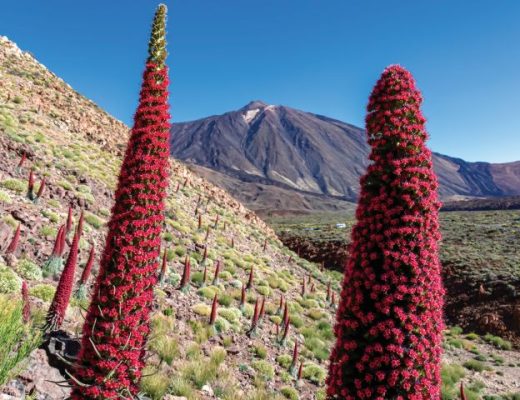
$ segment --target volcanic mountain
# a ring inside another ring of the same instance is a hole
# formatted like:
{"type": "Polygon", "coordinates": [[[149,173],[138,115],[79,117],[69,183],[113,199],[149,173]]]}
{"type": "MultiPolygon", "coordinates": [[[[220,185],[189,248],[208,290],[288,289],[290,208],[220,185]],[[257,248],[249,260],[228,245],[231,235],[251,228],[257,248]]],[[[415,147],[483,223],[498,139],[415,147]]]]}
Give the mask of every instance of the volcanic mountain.
{"type": "MultiPolygon", "coordinates": [[[[173,124],[171,133],[172,155],[190,164],[198,172],[214,183],[224,187],[240,200],[257,211],[294,210],[340,209],[351,207],[348,202],[355,201],[359,191],[359,178],[368,165],[369,148],[364,130],[353,125],[324,116],[283,106],[268,105],[260,101],[253,101],[238,110],[194,121],[173,124]]],[[[520,162],[497,164],[481,162],[467,162],[461,159],[434,153],[434,165],[440,181],[440,193],[443,198],[485,196],[520,195],[520,162]]]]}

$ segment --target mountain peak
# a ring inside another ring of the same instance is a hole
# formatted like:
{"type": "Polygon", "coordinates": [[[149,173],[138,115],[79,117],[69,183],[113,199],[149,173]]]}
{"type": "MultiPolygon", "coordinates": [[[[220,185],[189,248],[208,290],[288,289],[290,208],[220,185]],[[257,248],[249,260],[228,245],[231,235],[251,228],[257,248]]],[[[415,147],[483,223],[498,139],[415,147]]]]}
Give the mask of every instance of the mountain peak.
{"type": "Polygon", "coordinates": [[[252,101],[251,101],[241,109],[244,110],[249,110],[265,108],[265,107],[269,106],[268,104],[260,100],[254,100],[252,101]]]}

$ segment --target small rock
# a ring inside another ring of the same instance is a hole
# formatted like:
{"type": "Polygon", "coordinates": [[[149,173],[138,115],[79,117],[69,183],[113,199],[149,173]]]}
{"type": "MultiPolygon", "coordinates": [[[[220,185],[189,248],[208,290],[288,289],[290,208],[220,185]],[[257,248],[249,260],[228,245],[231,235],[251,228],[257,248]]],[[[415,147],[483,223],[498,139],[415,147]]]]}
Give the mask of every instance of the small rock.
{"type": "Polygon", "coordinates": [[[213,396],[214,394],[213,390],[209,385],[205,385],[201,388],[202,392],[203,392],[210,396],[213,396]]]}

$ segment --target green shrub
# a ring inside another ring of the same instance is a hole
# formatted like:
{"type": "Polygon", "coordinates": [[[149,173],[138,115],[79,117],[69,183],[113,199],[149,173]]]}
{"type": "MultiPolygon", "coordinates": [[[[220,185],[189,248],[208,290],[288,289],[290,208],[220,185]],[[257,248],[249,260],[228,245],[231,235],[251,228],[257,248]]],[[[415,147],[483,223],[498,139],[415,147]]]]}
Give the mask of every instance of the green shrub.
{"type": "Polygon", "coordinates": [[[19,301],[15,301],[10,297],[0,296],[0,386],[4,385],[7,381],[17,373],[17,368],[22,360],[29,356],[32,350],[38,347],[40,340],[39,330],[35,329],[29,324],[24,324],[22,316],[22,305],[19,301]]]}
{"type": "Polygon", "coordinates": [[[43,277],[41,268],[37,265],[31,261],[27,259],[21,259],[16,266],[16,270],[19,275],[23,278],[27,280],[41,280],[43,277]]]}
{"type": "Polygon", "coordinates": [[[150,396],[151,400],[161,400],[167,392],[170,384],[170,379],[168,375],[164,372],[160,372],[154,371],[150,368],[145,368],[143,376],[141,380],[141,388],[143,392],[150,396]]]}
{"type": "Polygon", "coordinates": [[[286,369],[289,368],[292,362],[292,356],[291,356],[287,354],[283,354],[276,357],[276,359],[277,363],[281,366],[286,369]]]}
{"type": "Polygon", "coordinates": [[[240,310],[239,310],[235,308],[219,308],[218,313],[219,316],[221,316],[231,323],[234,323],[238,321],[241,314],[240,310]]]}
{"type": "Polygon", "coordinates": [[[104,223],[104,221],[100,219],[95,215],[91,213],[86,213],[84,217],[85,221],[90,225],[96,229],[98,229],[102,227],[104,223]]]}
{"type": "Polygon", "coordinates": [[[0,203],[9,204],[13,203],[12,202],[12,199],[9,193],[3,190],[0,190],[0,203]]]}
{"type": "Polygon", "coordinates": [[[56,290],[54,286],[47,284],[39,284],[30,289],[30,294],[35,297],[47,302],[51,302],[53,298],[56,290]]]}
{"type": "Polygon", "coordinates": [[[0,182],[0,186],[18,193],[20,194],[26,191],[27,189],[27,184],[25,181],[18,179],[14,178],[10,178],[0,182]]]}
{"type": "Polygon", "coordinates": [[[491,368],[487,366],[482,362],[475,359],[471,359],[463,363],[463,366],[468,369],[471,370],[478,372],[481,372],[485,370],[491,370],[491,368]]]}
{"type": "Polygon", "coordinates": [[[16,275],[14,271],[3,264],[0,263],[0,293],[6,294],[15,292],[17,293],[21,290],[22,280],[16,275]]]}
{"type": "Polygon", "coordinates": [[[259,343],[260,344],[255,344],[253,348],[253,352],[255,356],[261,359],[265,359],[267,356],[267,348],[263,345],[259,343]]]}
{"type": "Polygon", "coordinates": [[[151,340],[149,346],[150,350],[154,352],[158,355],[160,360],[165,362],[166,364],[171,365],[174,359],[179,356],[180,352],[179,348],[179,344],[176,338],[169,336],[165,335],[161,335],[151,340]]]}
{"type": "Polygon", "coordinates": [[[312,382],[320,385],[324,383],[326,376],[326,372],[323,368],[316,364],[310,362],[305,364],[302,372],[302,376],[307,379],[308,379],[312,382]]]}
{"type": "Polygon", "coordinates": [[[49,210],[43,210],[42,209],[41,214],[50,220],[51,222],[56,223],[60,220],[60,215],[57,213],[53,211],[49,210]]]}
{"type": "Polygon", "coordinates": [[[506,350],[512,350],[512,343],[499,337],[491,334],[486,334],[483,338],[486,342],[490,344],[499,349],[506,350]]]}
{"type": "Polygon", "coordinates": [[[293,400],[298,400],[299,398],[298,392],[293,388],[288,386],[287,386],[280,388],[281,393],[288,399],[293,400]]]}
{"type": "Polygon", "coordinates": [[[266,361],[262,360],[254,360],[251,364],[252,368],[257,372],[257,376],[264,380],[272,380],[274,376],[274,368],[271,364],[266,361]]]}
{"type": "Polygon", "coordinates": [[[192,310],[195,314],[208,317],[211,313],[211,308],[209,305],[202,303],[200,303],[193,306],[192,305],[192,310]]]}

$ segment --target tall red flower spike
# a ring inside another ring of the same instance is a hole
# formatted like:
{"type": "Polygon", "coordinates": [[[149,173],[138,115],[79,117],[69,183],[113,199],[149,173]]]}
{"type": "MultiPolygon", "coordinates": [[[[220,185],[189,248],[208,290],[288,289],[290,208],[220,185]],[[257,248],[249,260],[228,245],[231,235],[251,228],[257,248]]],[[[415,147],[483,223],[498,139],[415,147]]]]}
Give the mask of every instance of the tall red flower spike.
{"type": "Polygon", "coordinates": [[[42,178],[39,188],[36,195],[34,199],[34,202],[36,202],[40,199],[42,195],[46,185],[46,181],[45,178],[42,178]]]}
{"type": "Polygon", "coordinates": [[[66,226],[66,234],[68,234],[72,228],[72,212],[73,214],[72,206],[69,206],[67,219],[66,226]]]}
{"type": "Polygon", "coordinates": [[[65,242],[65,225],[61,225],[59,229],[56,236],[52,252],[48,259],[42,267],[43,277],[53,276],[57,276],[62,269],[63,265],[63,257],[65,242]]]}
{"type": "Polygon", "coordinates": [[[299,382],[302,378],[303,368],[303,361],[301,362],[300,363],[297,375],[297,379],[299,382]]]}
{"type": "Polygon", "coordinates": [[[212,285],[218,285],[219,281],[219,276],[221,268],[221,264],[220,260],[217,260],[216,263],[216,268],[214,273],[214,277],[212,283],[212,285]]]}
{"type": "Polygon", "coordinates": [[[211,310],[209,323],[210,325],[214,325],[215,321],[216,321],[218,305],[218,298],[217,293],[215,293],[213,301],[211,310]]]}
{"type": "Polygon", "coordinates": [[[27,156],[25,152],[23,152],[20,159],[19,163],[17,165],[17,171],[20,171],[23,165],[26,160],[27,156]]]}
{"type": "Polygon", "coordinates": [[[186,291],[188,290],[189,286],[190,279],[191,273],[191,264],[190,257],[187,255],[185,258],[183,273],[179,288],[179,290],[186,291]]]}
{"type": "Polygon", "coordinates": [[[306,283],[305,278],[303,278],[301,288],[301,295],[302,297],[305,296],[306,292],[306,283]]]}
{"type": "Polygon", "coordinates": [[[95,254],[94,246],[91,246],[88,259],[86,264],[82,272],[79,282],[78,287],[74,293],[74,298],[81,301],[86,300],[89,292],[87,283],[94,261],[94,252],[95,254]]]}
{"type": "Polygon", "coordinates": [[[160,284],[164,283],[165,278],[167,273],[167,252],[168,251],[164,250],[162,260],[161,269],[160,271],[158,280],[160,284]]]}
{"type": "Polygon", "coordinates": [[[251,267],[248,280],[246,287],[246,289],[251,289],[253,287],[254,279],[254,267],[252,264],[251,267]]]}
{"type": "Polygon", "coordinates": [[[77,230],[79,234],[80,239],[83,233],[84,216],[84,212],[85,211],[81,210],[79,219],[78,221],[77,230]]]}
{"type": "Polygon", "coordinates": [[[326,301],[329,302],[331,297],[331,285],[330,280],[327,285],[326,297],[326,301]]]}
{"type": "Polygon", "coordinates": [[[11,241],[5,252],[7,254],[11,254],[15,252],[17,250],[21,233],[21,223],[19,223],[11,241]]]}
{"type": "Polygon", "coordinates": [[[29,293],[28,286],[25,280],[22,283],[22,287],[21,291],[22,297],[23,307],[22,312],[23,320],[25,323],[29,322],[30,318],[31,311],[30,310],[29,293]]]}
{"type": "Polygon", "coordinates": [[[288,317],[286,322],[284,325],[284,330],[283,335],[280,341],[280,345],[285,346],[287,339],[290,327],[290,317],[288,317]]]}
{"type": "Polygon", "coordinates": [[[349,261],[346,266],[335,328],[336,344],[331,354],[326,393],[330,399],[399,399],[440,400],[440,368],[443,294],[438,253],[439,230],[438,221],[437,179],[433,171],[431,153],[426,146],[425,120],[420,111],[421,97],[411,73],[399,66],[391,66],[384,71],[370,97],[366,121],[368,141],[372,148],[367,172],[361,179],[361,192],[356,214],[357,222],[353,230],[349,261]]]}
{"type": "Polygon", "coordinates": [[[204,268],[202,280],[201,285],[201,287],[204,287],[206,283],[207,277],[207,264],[204,264],[204,268]]]}
{"type": "Polygon", "coordinates": [[[120,173],[105,246],[100,262],[100,269],[83,330],[82,346],[77,367],[73,374],[71,399],[128,399],[137,397],[145,356],[144,350],[150,330],[149,316],[153,305],[153,289],[157,279],[158,259],[160,251],[166,192],[168,183],[169,139],[168,72],[164,61],[166,57],[165,38],[166,6],[159,5],[155,17],[149,47],[149,53],[140,94],[140,99],[120,173]]]}
{"type": "Polygon", "coordinates": [[[35,181],[34,176],[34,172],[31,168],[28,179],[27,194],[27,198],[30,200],[34,200],[34,185],[35,181]]]}
{"type": "Polygon", "coordinates": [[[257,298],[255,304],[254,311],[252,317],[251,326],[249,330],[247,332],[247,336],[251,337],[255,335],[257,326],[258,325],[259,311],[259,298],[257,298]]]}
{"type": "Polygon", "coordinates": [[[284,298],[283,294],[280,294],[280,296],[279,305],[276,313],[277,315],[281,315],[283,311],[284,302],[284,298]]]}
{"type": "Polygon", "coordinates": [[[245,283],[242,283],[241,294],[240,304],[240,308],[243,310],[245,306],[246,296],[246,288],[244,284],[245,283]]]}
{"type": "Polygon", "coordinates": [[[68,306],[72,292],[74,283],[74,278],[77,261],[79,238],[79,232],[76,230],[65,266],[62,273],[53,299],[47,314],[44,331],[51,332],[58,330],[60,328],[65,316],[66,310],[68,306]]]}
{"type": "Polygon", "coordinates": [[[262,296],[262,300],[259,312],[258,319],[260,321],[262,320],[265,314],[265,296],[262,296]]]}
{"type": "Polygon", "coordinates": [[[267,239],[268,238],[264,239],[263,250],[263,252],[265,252],[267,247],[267,239]]]}
{"type": "Polygon", "coordinates": [[[460,399],[463,400],[467,400],[464,389],[463,383],[461,381],[460,388],[460,399]]]}
{"type": "Polygon", "coordinates": [[[294,346],[293,351],[292,360],[290,368],[290,372],[293,376],[295,374],[297,365],[298,364],[299,350],[298,346],[299,344],[298,340],[295,340],[294,342],[294,346]]]}

